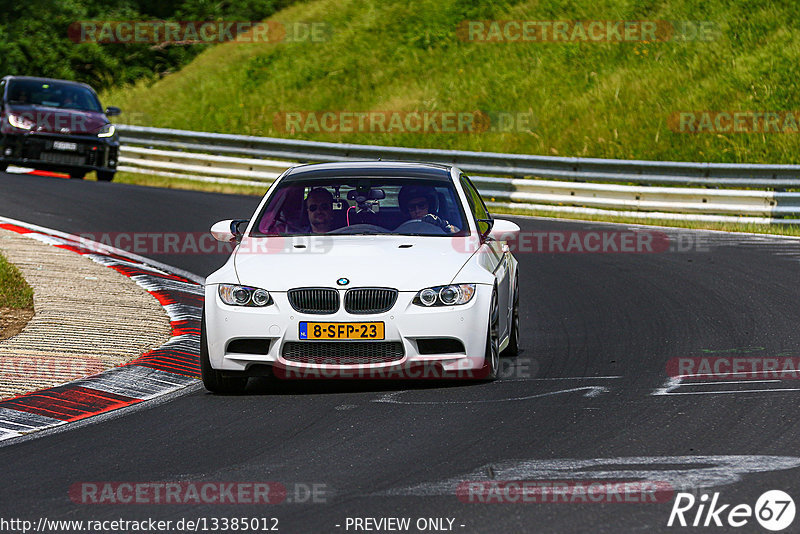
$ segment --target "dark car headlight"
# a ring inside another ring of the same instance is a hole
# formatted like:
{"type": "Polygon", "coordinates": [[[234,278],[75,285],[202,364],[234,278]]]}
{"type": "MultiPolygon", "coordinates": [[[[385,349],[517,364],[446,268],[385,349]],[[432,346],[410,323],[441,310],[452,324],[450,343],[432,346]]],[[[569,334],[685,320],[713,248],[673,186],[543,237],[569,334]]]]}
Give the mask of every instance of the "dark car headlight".
{"type": "Polygon", "coordinates": [[[20,129],[27,130],[31,130],[34,125],[34,121],[30,118],[20,115],[10,113],[7,117],[9,124],[13,127],[20,129]]]}
{"type": "Polygon", "coordinates": [[[412,302],[415,305],[426,307],[460,305],[468,303],[474,296],[476,292],[476,284],[454,284],[456,285],[438,286],[424,289],[417,293],[412,302]]]}
{"type": "Polygon", "coordinates": [[[230,284],[219,284],[218,293],[221,299],[225,304],[233,306],[264,307],[273,303],[271,296],[267,290],[245,286],[230,284]]]}

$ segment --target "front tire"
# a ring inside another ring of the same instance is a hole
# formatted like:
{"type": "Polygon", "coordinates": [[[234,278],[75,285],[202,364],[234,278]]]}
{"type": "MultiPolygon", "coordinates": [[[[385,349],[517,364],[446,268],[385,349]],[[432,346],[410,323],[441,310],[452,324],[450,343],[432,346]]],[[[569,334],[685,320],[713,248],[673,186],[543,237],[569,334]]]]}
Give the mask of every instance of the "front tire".
{"type": "Polygon", "coordinates": [[[490,309],[485,352],[483,365],[481,369],[480,376],[484,381],[492,381],[498,378],[500,366],[499,335],[499,312],[497,292],[493,290],[491,305],[490,309]]]}
{"type": "Polygon", "coordinates": [[[208,351],[207,336],[205,322],[205,313],[203,312],[201,323],[201,333],[200,354],[201,374],[204,386],[207,390],[216,393],[238,394],[243,393],[247,383],[247,377],[235,377],[223,376],[221,372],[214,369],[211,365],[208,351]]]}
{"type": "Polygon", "coordinates": [[[99,181],[107,182],[111,182],[113,179],[115,175],[115,171],[96,171],[97,179],[99,181]]]}
{"type": "Polygon", "coordinates": [[[70,172],[69,175],[70,179],[80,180],[84,179],[85,175],[85,172],[70,172]]]}

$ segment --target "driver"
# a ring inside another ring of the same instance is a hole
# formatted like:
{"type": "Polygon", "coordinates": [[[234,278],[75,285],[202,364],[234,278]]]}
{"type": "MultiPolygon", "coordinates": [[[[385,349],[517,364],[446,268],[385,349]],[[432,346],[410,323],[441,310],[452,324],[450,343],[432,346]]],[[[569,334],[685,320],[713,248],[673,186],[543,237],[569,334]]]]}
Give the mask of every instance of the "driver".
{"type": "Polygon", "coordinates": [[[322,187],[318,187],[311,190],[307,196],[305,202],[305,207],[308,217],[310,225],[310,229],[312,233],[325,233],[334,229],[333,196],[328,190],[322,187]]]}
{"type": "Polygon", "coordinates": [[[436,204],[436,195],[434,187],[424,186],[405,186],[400,189],[398,199],[401,210],[409,216],[410,220],[420,220],[438,226],[448,233],[457,233],[459,229],[444,219],[432,213],[436,204]]]}
{"type": "Polygon", "coordinates": [[[23,88],[17,90],[15,96],[12,97],[11,100],[21,104],[27,104],[29,99],[28,100],[28,95],[27,91],[23,88]]]}

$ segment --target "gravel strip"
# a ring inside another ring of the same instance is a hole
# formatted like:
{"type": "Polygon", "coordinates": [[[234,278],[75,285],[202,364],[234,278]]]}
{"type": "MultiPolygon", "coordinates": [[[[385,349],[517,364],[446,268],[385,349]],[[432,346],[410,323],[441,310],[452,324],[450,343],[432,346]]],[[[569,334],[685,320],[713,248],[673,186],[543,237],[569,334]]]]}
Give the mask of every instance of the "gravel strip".
{"type": "Polygon", "coordinates": [[[56,385],[124,364],[163,344],[170,338],[171,330],[169,318],[159,302],[129,278],[82,255],[37,241],[11,231],[0,229],[0,252],[17,267],[34,291],[34,317],[18,335],[0,342],[0,399],[56,385]]]}

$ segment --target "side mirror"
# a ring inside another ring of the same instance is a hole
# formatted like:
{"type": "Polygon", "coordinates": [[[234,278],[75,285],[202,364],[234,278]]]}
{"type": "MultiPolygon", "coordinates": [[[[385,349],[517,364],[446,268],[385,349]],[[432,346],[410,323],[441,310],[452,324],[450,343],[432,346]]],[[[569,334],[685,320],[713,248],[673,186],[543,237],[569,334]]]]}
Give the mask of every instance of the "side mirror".
{"type": "Polygon", "coordinates": [[[493,225],[487,235],[496,241],[515,242],[519,239],[520,228],[517,224],[511,221],[499,219],[495,219],[493,225]]]}
{"type": "Polygon", "coordinates": [[[217,241],[224,242],[239,242],[243,235],[243,231],[240,225],[249,223],[249,220],[239,219],[233,220],[225,220],[217,222],[211,227],[210,231],[212,235],[217,241]]]}
{"type": "Polygon", "coordinates": [[[495,220],[490,218],[491,219],[476,219],[478,225],[478,229],[480,233],[480,236],[482,240],[490,236],[490,233],[494,225],[495,220]],[[482,225],[486,224],[486,229],[482,231],[482,225]]]}
{"type": "Polygon", "coordinates": [[[121,114],[121,109],[118,107],[110,106],[105,109],[105,115],[110,117],[111,116],[116,116],[121,114]]]}

